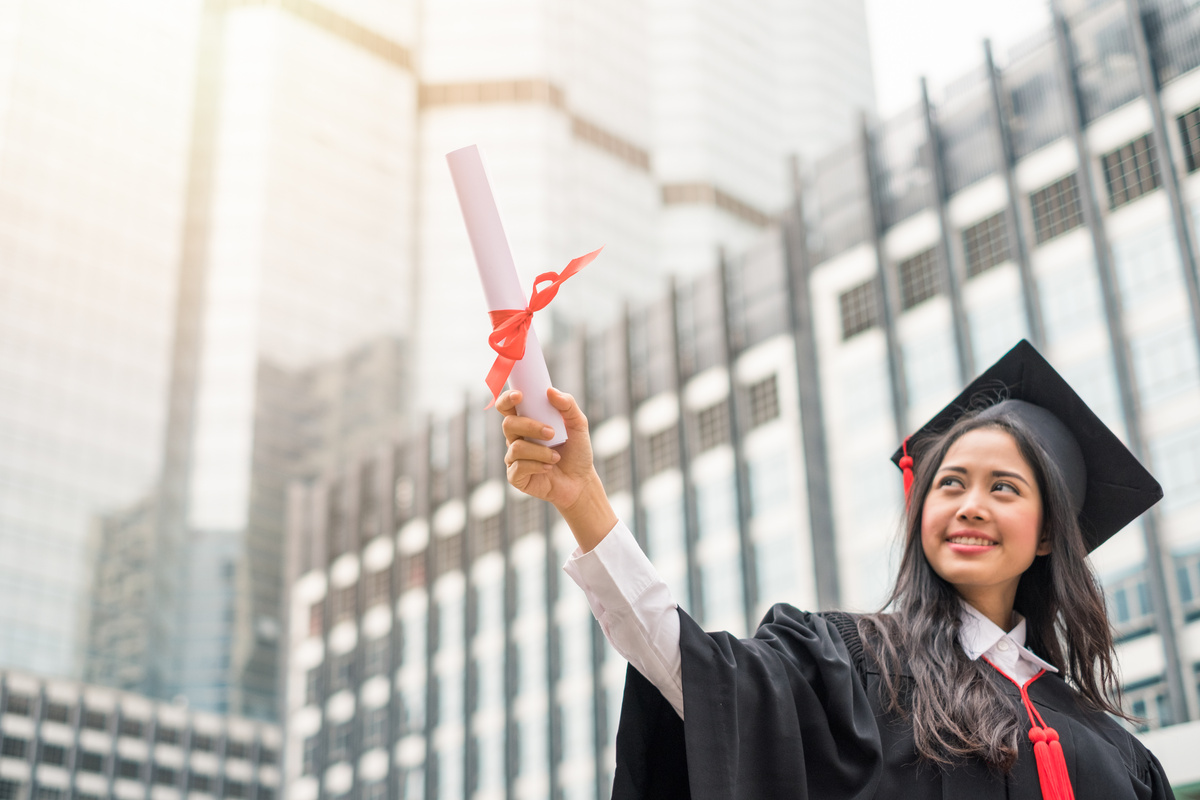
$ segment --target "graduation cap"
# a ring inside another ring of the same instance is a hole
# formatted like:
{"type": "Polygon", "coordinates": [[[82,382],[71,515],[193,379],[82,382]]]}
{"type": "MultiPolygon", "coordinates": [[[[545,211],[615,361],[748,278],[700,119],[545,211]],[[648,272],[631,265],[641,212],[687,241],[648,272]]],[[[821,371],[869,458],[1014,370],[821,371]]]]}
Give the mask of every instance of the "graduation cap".
{"type": "MultiPolygon", "coordinates": [[[[978,411],[981,417],[1010,411],[1026,424],[1064,476],[1072,504],[1077,513],[1089,553],[1163,497],[1159,483],[1026,339],[1022,341],[965,388],[959,396],[910,437],[891,458],[902,469],[913,466],[908,450],[915,449],[919,456],[924,441],[949,429],[965,412],[978,411]]],[[[912,475],[906,470],[906,491],[912,475]]]]}

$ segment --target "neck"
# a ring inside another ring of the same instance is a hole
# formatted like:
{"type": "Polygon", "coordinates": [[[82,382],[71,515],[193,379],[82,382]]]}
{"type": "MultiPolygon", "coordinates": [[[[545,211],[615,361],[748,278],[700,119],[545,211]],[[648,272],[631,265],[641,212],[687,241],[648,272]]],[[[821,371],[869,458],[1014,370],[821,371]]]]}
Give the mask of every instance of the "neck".
{"type": "Polygon", "coordinates": [[[985,591],[977,592],[959,589],[959,593],[963,600],[969,604],[995,624],[1003,631],[1008,632],[1013,628],[1013,614],[1015,599],[1015,592],[1011,595],[985,591]]]}

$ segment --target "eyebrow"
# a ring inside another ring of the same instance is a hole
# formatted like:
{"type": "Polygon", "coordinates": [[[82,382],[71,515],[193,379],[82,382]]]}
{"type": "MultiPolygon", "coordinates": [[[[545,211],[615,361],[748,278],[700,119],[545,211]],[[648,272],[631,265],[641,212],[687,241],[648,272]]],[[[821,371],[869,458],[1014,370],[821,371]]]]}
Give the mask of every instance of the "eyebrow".
{"type": "MultiPolygon", "coordinates": [[[[1015,472],[1000,470],[995,470],[991,472],[992,477],[1006,477],[1013,478],[1022,482],[1027,486],[1030,486],[1029,482],[1021,475],[1015,472]]],[[[944,466],[938,471],[950,471],[966,475],[968,471],[965,468],[957,466],[944,466]]]]}

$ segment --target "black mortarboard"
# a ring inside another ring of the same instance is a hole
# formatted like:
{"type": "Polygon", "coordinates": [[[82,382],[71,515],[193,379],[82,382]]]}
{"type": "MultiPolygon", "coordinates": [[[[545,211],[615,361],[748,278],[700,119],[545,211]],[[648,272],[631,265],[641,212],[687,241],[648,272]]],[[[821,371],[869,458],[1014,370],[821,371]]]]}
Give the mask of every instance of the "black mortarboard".
{"type": "Polygon", "coordinates": [[[1062,472],[1078,515],[1089,553],[1163,497],[1161,486],[1116,436],[1036,350],[1023,339],[1014,348],[967,386],[957,398],[911,436],[891,458],[899,466],[906,451],[917,459],[928,439],[949,429],[965,412],[978,411],[985,416],[1000,408],[1013,411],[1035,433],[1040,443],[1062,472]]]}

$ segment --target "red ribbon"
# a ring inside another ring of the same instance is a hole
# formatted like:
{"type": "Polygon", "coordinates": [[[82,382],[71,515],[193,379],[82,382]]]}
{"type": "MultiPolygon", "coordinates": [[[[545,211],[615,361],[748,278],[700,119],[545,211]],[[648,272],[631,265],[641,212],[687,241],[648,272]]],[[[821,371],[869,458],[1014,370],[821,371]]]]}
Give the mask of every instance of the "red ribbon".
{"type": "Polygon", "coordinates": [[[572,260],[561,273],[549,272],[539,274],[535,280],[529,303],[526,308],[497,310],[488,312],[494,329],[488,338],[489,344],[498,355],[485,379],[493,398],[486,408],[491,408],[497,400],[515,364],[524,357],[528,333],[534,312],[543,309],[555,298],[560,285],[594,260],[604,247],[572,260]],[[539,285],[547,281],[551,284],[542,290],[539,285]]]}

